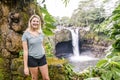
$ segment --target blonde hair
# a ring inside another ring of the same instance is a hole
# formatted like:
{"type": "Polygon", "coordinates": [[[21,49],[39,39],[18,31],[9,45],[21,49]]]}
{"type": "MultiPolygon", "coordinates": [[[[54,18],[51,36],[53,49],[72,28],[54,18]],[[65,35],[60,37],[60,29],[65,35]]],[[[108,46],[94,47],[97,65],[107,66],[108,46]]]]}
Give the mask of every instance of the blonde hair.
{"type": "Polygon", "coordinates": [[[41,25],[41,20],[39,16],[35,14],[33,15],[29,18],[28,25],[27,31],[28,30],[32,30],[31,23],[32,19],[34,18],[38,18],[40,23],[37,30],[38,32],[42,32],[41,25]]]}

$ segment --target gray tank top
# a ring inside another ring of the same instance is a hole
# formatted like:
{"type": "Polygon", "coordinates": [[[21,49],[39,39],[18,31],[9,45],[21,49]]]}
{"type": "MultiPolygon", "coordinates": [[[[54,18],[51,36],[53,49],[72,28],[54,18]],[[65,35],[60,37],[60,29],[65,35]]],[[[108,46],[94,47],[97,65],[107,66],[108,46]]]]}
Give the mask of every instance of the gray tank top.
{"type": "Polygon", "coordinates": [[[33,36],[30,32],[26,31],[23,33],[22,40],[23,41],[27,41],[28,47],[28,55],[33,57],[37,59],[38,59],[44,56],[42,55],[45,55],[45,52],[42,44],[44,37],[43,33],[39,33],[39,36],[33,36]]]}

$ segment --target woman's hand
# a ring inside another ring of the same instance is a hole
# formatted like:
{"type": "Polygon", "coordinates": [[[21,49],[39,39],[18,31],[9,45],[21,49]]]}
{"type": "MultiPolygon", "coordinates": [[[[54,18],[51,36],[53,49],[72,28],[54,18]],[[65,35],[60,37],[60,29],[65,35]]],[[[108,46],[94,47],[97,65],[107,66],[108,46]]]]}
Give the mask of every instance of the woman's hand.
{"type": "Polygon", "coordinates": [[[28,68],[24,68],[24,74],[27,76],[29,76],[29,69],[28,68]]]}

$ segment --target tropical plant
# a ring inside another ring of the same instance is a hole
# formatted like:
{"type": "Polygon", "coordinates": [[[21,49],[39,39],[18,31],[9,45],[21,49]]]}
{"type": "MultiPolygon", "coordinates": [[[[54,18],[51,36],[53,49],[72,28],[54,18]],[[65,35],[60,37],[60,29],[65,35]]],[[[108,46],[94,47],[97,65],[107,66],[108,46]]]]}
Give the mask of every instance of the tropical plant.
{"type": "MultiPolygon", "coordinates": [[[[72,19],[73,24],[75,24],[75,25],[84,27],[89,26],[93,24],[95,25],[96,23],[96,25],[102,22],[103,20],[104,22],[104,15],[103,17],[104,10],[102,6],[98,7],[95,5],[95,0],[88,0],[86,1],[80,1],[79,4],[78,8],[75,10],[73,14],[71,19],[72,19]]],[[[93,27],[95,26],[90,26],[93,27]]]]}
{"type": "MultiPolygon", "coordinates": [[[[53,16],[48,12],[46,4],[44,4],[46,0],[42,0],[41,3],[45,5],[44,6],[40,6],[39,4],[39,10],[41,11],[44,23],[43,27],[43,31],[46,35],[51,36],[49,35],[53,35],[53,29],[55,29],[56,28],[54,24],[55,24],[55,20],[53,16]]],[[[69,2],[69,0],[62,0],[63,2],[63,4],[65,4],[66,7],[69,2]]],[[[37,2],[36,0],[34,1],[37,2]]]]}
{"type": "Polygon", "coordinates": [[[99,68],[100,71],[101,69],[101,73],[100,76],[102,80],[120,80],[120,56],[115,56],[111,58],[107,58],[100,60],[97,64],[98,69],[99,68]]]}
{"type": "Polygon", "coordinates": [[[56,28],[54,25],[55,20],[54,19],[47,10],[45,5],[44,7],[40,7],[40,9],[42,13],[44,23],[43,27],[43,31],[46,35],[50,36],[48,35],[53,35],[53,34],[52,30],[56,28]]]}
{"type": "Polygon", "coordinates": [[[108,33],[109,33],[111,39],[113,39],[115,41],[112,45],[112,47],[108,53],[107,53],[106,57],[98,62],[96,66],[97,68],[98,69],[99,69],[97,73],[95,74],[99,74],[100,78],[103,80],[120,80],[120,38],[119,34],[120,36],[120,30],[119,32],[120,27],[119,22],[120,24],[120,18],[119,20],[120,14],[120,5],[113,11],[112,20],[113,26],[110,28],[108,33]]]}
{"type": "Polygon", "coordinates": [[[50,42],[45,42],[46,55],[48,57],[53,57],[54,56],[53,52],[53,48],[50,42]]]}

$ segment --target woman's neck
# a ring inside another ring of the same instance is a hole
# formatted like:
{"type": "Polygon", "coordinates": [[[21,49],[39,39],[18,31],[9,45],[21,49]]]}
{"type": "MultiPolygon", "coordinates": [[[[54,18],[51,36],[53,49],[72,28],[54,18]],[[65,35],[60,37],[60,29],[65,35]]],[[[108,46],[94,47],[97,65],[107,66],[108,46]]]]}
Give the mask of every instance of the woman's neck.
{"type": "Polygon", "coordinates": [[[33,32],[37,32],[37,29],[34,29],[34,28],[29,31],[33,32]]]}

